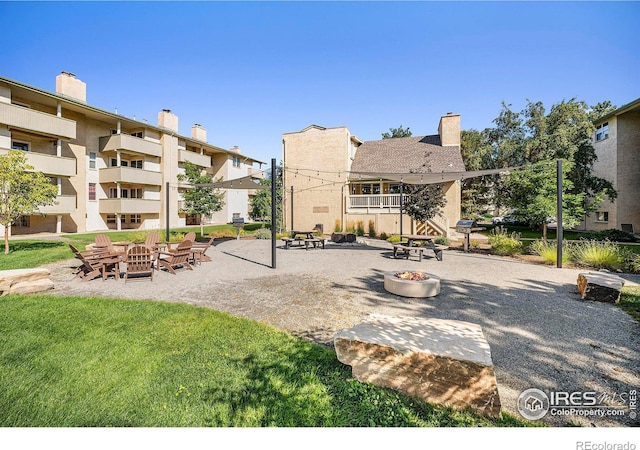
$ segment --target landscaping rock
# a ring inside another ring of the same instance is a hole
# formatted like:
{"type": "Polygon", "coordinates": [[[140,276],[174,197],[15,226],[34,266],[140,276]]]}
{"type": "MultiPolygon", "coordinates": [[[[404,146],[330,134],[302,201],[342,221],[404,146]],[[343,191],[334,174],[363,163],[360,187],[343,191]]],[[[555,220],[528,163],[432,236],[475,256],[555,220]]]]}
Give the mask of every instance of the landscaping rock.
{"type": "Polygon", "coordinates": [[[30,269],[22,269],[6,270],[0,271],[0,295],[5,295],[17,293],[31,293],[44,291],[55,288],[53,283],[49,278],[50,274],[49,270],[41,268],[32,268],[30,269]]]}
{"type": "Polygon", "coordinates": [[[580,273],[577,280],[578,290],[583,300],[589,300],[612,303],[619,303],[621,290],[624,284],[625,280],[619,276],[603,272],[591,273],[580,273]]]}
{"type": "Polygon", "coordinates": [[[489,347],[479,325],[455,320],[428,319],[371,315],[363,322],[352,328],[339,331],[333,337],[338,360],[352,367],[353,376],[360,381],[394,389],[414,397],[460,409],[470,408],[478,413],[491,417],[501,417],[501,405],[489,347]]]}

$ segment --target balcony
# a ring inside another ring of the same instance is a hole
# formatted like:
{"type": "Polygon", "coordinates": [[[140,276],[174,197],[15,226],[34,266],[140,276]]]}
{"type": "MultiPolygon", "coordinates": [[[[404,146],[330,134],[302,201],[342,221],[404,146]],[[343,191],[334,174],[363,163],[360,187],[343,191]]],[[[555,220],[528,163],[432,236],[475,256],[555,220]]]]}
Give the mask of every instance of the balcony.
{"type": "Polygon", "coordinates": [[[163,173],[128,167],[111,167],[107,168],[103,168],[99,170],[99,183],[114,183],[118,182],[125,183],[149,185],[159,186],[162,185],[162,174],[163,173]]]}
{"type": "Polygon", "coordinates": [[[190,162],[198,166],[207,168],[211,168],[211,157],[208,155],[202,155],[198,153],[193,152],[181,149],[179,149],[178,162],[190,162]]]}
{"type": "Polygon", "coordinates": [[[162,148],[160,144],[126,134],[115,134],[109,136],[99,137],[99,149],[101,152],[110,151],[123,150],[130,152],[157,157],[162,157],[162,148]]]}
{"type": "Polygon", "coordinates": [[[99,214],[105,214],[160,214],[160,200],[138,199],[114,198],[107,199],[99,199],[99,214]]]}
{"type": "Polygon", "coordinates": [[[400,204],[400,194],[381,194],[377,195],[347,195],[347,209],[351,212],[399,212],[400,204]]]}
{"type": "MultiPolygon", "coordinates": [[[[27,163],[33,166],[35,171],[42,172],[49,175],[53,175],[65,177],[76,176],[76,158],[61,157],[35,152],[25,152],[25,156],[27,157],[27,163]]],[[[0,155],[5,155],[11,150],[5,149],[0,149],[0,155]]]]}
{"type": "Polygon", "coordinates": [[[5,124],[10,127],[48,136],[64,139],[76,139],[76,122],[72,120],[17,105],[0,102],[0,123],[5,124]]]}
{"type": "Polygon", "coordinates": [[[56,197],[57,205],[52,205],[41,207],[37,212],[44,214],[69,214],[73,212],[77,209],[76,204],[76,195],[61,195],[56,197]]]}

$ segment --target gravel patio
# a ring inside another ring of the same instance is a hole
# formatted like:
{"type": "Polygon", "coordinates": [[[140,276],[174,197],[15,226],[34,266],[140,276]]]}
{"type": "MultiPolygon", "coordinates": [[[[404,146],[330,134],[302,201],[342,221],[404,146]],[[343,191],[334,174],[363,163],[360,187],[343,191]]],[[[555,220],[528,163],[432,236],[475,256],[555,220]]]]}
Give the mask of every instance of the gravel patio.
{"type": "MultiPolygon", "coordinates": [[[[355,325],[371,313],[463,320],[481,325],[491,348],[503,409],[517,416],[516,402],[520,393],[529,388],[575,391],[593,391],[610,395],[640,388],[640,325],[624,312],[613,305],[581,301],[575,289],[579,270],[563,269],[516,261],[512,259],[450,250],[444,252],[444,262],[433,258],[393,259],[391,246],[384,243],[327,245],[325,250],[281,249],[278,241],[277,269],[271,269],[271,243],[267,240],[230,240],[216,244],[207,253],[214,261],[174,275],[157,271],[154,280],[117,281],[113,279],[84,282],[72,276],[77,261],[69,260],[49,265],[55,285],[53,294],[95,296],[180,302],[206,307],[257,320],[324,345],[331,345],[333,334],[338,330],[355,325]],[[440,295],[427,299],[408,299],[387,293],[383,287],[383,272],[420,269],[442,278],[440,295]]],[[[550,417],[543,420],[552,425],[564,425],[568,420],[588,426],[626,426],[639,424],[626,416],[619,418],[550,417]]],[[[632,283],[640,281],[639,276],[623,275],[632,283]]]]}

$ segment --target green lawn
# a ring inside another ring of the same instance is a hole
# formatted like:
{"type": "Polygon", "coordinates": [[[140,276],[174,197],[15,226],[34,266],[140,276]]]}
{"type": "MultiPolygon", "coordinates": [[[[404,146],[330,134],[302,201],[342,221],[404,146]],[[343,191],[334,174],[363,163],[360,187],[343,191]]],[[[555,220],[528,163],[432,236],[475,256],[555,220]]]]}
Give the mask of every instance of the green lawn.
{"type": "Polygon", "coordinates": [[[14,240],[10,242],[10,250],[9,254],[0,253],[0,270],[27,268],[37,267],[45,264],[65,259],[73,258],[73,254],[67,244],[59,241],[14,240]]]}
{"type": "Polygon", "coordinates": [[[623,287],[620,301],[617,305],[624,310],[630,315],[640,322],[640,287],[634,286],[636,287],[626,286],[628,287],[623,287]]]}
{"type": "Polygon", "coordinates": [[[0,297],[0,427],[178,427],[277,426],[281,427],[460,426],[520,426],[529,424],[507,415],[501,420],[491,420],[466,412],[457,412],[411,399],[390,390],[359,383],[351,378],[350,367],[338,363],[334,351],[297,338],[260,323],[189,305],[96,298],[65,298],[45,295],[0,297]]]}

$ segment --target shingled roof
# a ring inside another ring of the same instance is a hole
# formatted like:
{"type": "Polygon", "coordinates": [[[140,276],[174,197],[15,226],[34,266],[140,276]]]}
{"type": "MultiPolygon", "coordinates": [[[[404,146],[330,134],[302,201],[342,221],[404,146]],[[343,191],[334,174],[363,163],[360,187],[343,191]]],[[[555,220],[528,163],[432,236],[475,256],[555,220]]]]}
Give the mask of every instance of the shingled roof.
{"type": "Polygon", "coordinates": [[[441,146],[440,135],[431,135],[429,136],[416,136],[401,138],[396,138],[365,142],[358,148],[350,172],[375,173],[405,173],[414,172],[421,173],[434,172],[438,173],[445,172],[464,172],[465,168],[459,146],[441,146]]]}

